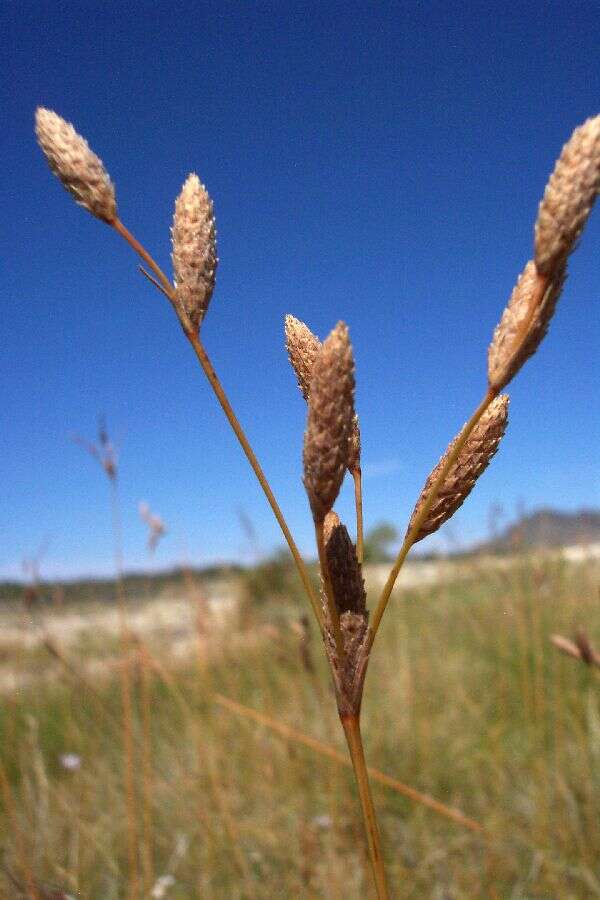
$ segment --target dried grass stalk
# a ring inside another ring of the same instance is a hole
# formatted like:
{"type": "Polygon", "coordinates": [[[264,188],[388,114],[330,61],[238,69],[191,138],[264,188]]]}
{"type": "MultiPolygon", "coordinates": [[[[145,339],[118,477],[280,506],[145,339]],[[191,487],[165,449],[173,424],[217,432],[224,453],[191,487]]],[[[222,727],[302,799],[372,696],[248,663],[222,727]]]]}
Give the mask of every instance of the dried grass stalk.
{"type": "Polygon", "coordinates": [[[207,310],[215,287],[217,263],[215,218],[212,201],[197,175],[192,173],[188,176],[176,201],[172,232],[172,256],[176,293],[176,302],[197,332],[207,310]]]}
{"type": "Polygon", "coordinates": [[[114,186],[109,177],[102,162],[91,150],[86,140],[77,133],[72,125],[51,110],[39,107],[35,115],[35,124],[37,139],[53,173],[59,178],[65,188],[74,198],[77,203],[85,208],[93,215],[109,224],[114,223],[117,218],[117,211],[114,186]]]}
{"type": "Polygon", "coordinates": [[[313,334],[306,324],[288,313],[285,318],[285,328],[286,346],[291,365],[296,375],[299,388],[305,400],[308,400],[310,385],[314,363],[322,347],[322,343],[317,336],[313,334]]]}
{"type": "Polygon", "coordinates": [[[359,419],[356,413],[353,418],[352,427],[348,447],[347,469],[351,472],[360,469],[361,449],[361,439],[359,419]]]}
{"type": "Polygon", "coordinates": [[[550,284],[538,274],[534,261],[529,261],[522,272],[512,293],[509,302],[495,331],[488,352],[488,378],[490,387],[498,391],[502,390],[512,379],[530,356],[534,354],[546,334],[563,287],[566,276],[566,266],[556,271],[550,284]]]}
{"type": "Polygon", "coordinates": [[[304,482],[315,521],[322,521],[333,505],[338,494],[344,477],[348,454],[348,446],[354,414],[354,362],[347,326],[341,321],[333,330],[325,341],[314,363],[308,399],[308,420],[304,443],[304,482]]]}
{"type": "MultiPolygon", "coordinates": [[[[501,395],[492,401],[471,434],[456,461],[452,466],[446,476],[443,484],[416,536],[415,543],[438,530],[457,511],[471,491],[476,481],[488,465],[495,453],[506,428],[508,412],[509,399],[507,395],[501,395]]],[[[408,533],[427,500],[431,487],[452,451],[457,440],[458,435],[448,447],[444,455],[428,477],[412,515],[407,532],[408,533]]]]}
{"type": "Polygon", "coordinates": [[[347,611],[363,614],[366,609],[366,595],[361,568],[358,562],[355,549],[347,530],[334,511],[330,511],[325,518],[324,527],[324,539],[328,573],[337,609],[340,615],[347,611]]]}
{"type": "Polygon", "coordinates": [[[535,263],[540,274],[550,276],[563,267],[568,255],[574,250],[600,189],[600,115],[589,119],[576,129],[564,147],[546,187],[539,209],[535,230],[535,263]]]}

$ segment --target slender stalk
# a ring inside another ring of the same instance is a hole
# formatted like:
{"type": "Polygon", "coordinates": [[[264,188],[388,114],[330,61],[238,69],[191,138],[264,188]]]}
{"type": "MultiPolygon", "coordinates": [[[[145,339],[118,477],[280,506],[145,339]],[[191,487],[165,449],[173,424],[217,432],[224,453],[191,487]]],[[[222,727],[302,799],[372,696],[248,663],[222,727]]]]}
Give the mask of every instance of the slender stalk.
{"type": "Polygon", "coordinates": [[[481,402],[463,429],[453,449],[431,487],[427,498],[407,534],[389,575],[371,620],[369,650],[372,645],[399,573],[405,560],[417,537],[418,533],[441,489],[448,473],[454,464],[473,430],[488,407],[498,394],[497,390],[489,388],[481,402]]]}
{"type": "Polygon", "coordinates": [[[356,514],[356,552],[358,564],[362,565],[364,553],[363,522],[362,485],[362,472],[359,466],[351,472],[354,483],[355,506],[356,514]]]}
{"type": "Polygon", "coordinates": [[[154,881],[153,852],[154,845],[153,822],[153,790],[154,784],[152,754],[151,705],[152,672],[146,656],[145,646],[140,646],[138,657],[140,670],[142,699],[142,781],[143,791],[142,814],[144,839],[142,846],[142,860],[144,891],[145,895],[149,897],[154,881]]]}
{"type": "Polygon", "coordinates": [[[343,665],[344,655],[344,651],[343,642],[340,625],[339,615],[330,581],[324,539],[324,525],[323,520],[315,520],[315,532],[321,573],[329,617],[333,632],[336,648],[337,659],[340,667],[343,665]]]}
{"type": "MultiPolygon", "coordinates": [[[[193,348],[205,374],[256,476],[286,540],[318,623],[322,627],[321,613],[318,599],[311,583],[306,567],[264,473],[250,445],[243,429],[236,416],[205,349],[202,344],[198,335],[184,326],[186,336],[193,348]]],[[[113,224],[116,231],[146,263],[151,270],[157,277],[159,284],[155,285],[165,294],[179,315],[175,300],[175,294],[173,286],[148,252],[118,218],[113,224]]]]}
{"type": "Polygon", "coordinates": [[[352,762],[360,799],[364,825],[366,833],[370,858],[377,894],[379,900],[389,900],[389,896],[381,848],[381,841],[371,794],[368,773],[365,759],[358,715],[346,715],[340,717],[344,730],[352,762]]]}
{"type": "Polygon", "coordinates": [[[133,713],[131,675],[131,662],[129,656],[129,631],[127,622],[125,596],[122,574],[123,569],[122,554],[121,522],[119,509],[117,479],[113,477],[111,481],[111,491],[114,549],[121,643],[123,657],[120,665],[124,759],[125,767],[125,786],[127,817],[129,879],[129,896],[134,900],[139,899],[138,841],[135,784],[135,761],[133,727],[133,713]]]}
{"type": "Polygon", "coordinates": [[[306,567],[289,529],[265,475],[232,408],[198,335],[194,334],[188,334],[188,339],[193,348],[207,378],[256,476],[284,536],[294,559],[298,571],[318,622],[321,624],[321,614],[318,600],[310,580],[306,567]]]}

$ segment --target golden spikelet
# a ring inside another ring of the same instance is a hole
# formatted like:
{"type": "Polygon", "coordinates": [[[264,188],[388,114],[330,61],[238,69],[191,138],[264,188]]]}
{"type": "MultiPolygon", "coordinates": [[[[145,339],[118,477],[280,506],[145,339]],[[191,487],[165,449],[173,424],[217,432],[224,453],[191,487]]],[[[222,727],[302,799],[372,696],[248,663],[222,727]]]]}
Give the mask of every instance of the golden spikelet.
{"type": "Polygon", "coordinates": [[[347,326],[340,321],[325,341],[314,363],[308,399],[308,420],[304,443],[304,482],[315,521],[321,521],[331,509],[339,492],[345,472],[348,454],[348,446],[354,414],[354,363],[347,326]]]}
{"type": "Polygon", "coordinates": [[[205,315],[214,290],[217,264],[215,220],[212,201],[197,175],[192,173],[188,177],[176,201],[172,232],[172,259],[176,291],[175,295],[176,303],[197,332],[205,315]]]}
{"type": "Polygon", "coordinates": [[[548,282],[538,274],[534,261],[529,261],[520,275],[500,322],[496,328],[488,352],[488,379],[490,387],[497,391],[505,387],[512,379],[529,357],[534,354],[546,334],[566,277],[566,267],[556,271],[552,283],[548,282]]]}
{"type": "MultiPolygon", "coordinates": [[[[506,428],[509,399],[507,395],[501,395],[492,401],[473,430],[456,460],[446,475],[444,481],[415,538],[415,543],[438,530],[457,511],[471,491],[476,481],[488,465],[495,453],[506,428]]],[[[454,447],[459,435],[450,444],[440,461],[428,477],[412,515],[407,531],[408,533],[427,500],[431,488],[454,447]]]]}
{"type": "Polygon", "coordinates": [[[72,125],[50,110],[39,107],[35,115],[35,124],[37,139],[53,173],[59,178],[65,188],[74,198],[76,202],[102,221],[112,225],[117,218],[117,212],[114,186],[109,177],[102,162],[91,150],[86,140],[77,133],[72,125]]]}
{"type": "Polygon", "coordinates": [[[543,198],[540,204],[535,229],[535,263],[540,274],[550,276],[563,267],[567,257],[574,249],[600,190],[600,115],[589,119],[574,131],[571,137],[564,147],[547,184],[543,198]]]}
{"type": "Polygon", "coordinates": [[[288,313],[285,318],[285,328],[286,346],[291,365],[296,375],[299,389],[307,401],[314,362],[321,348],[322,344],[318,337],[312,333],[306,324],[288,313]]]}
{"type": "Polygon", "coordinates": [[[337,608],[340,615],[345,612],[364,613],[366,608],[366,596],[361,568],[358,562],[355,549],[347,530],[334,511],[330,511],[325,518],[324,525],[324,540],[328,574],[337,608]]]}

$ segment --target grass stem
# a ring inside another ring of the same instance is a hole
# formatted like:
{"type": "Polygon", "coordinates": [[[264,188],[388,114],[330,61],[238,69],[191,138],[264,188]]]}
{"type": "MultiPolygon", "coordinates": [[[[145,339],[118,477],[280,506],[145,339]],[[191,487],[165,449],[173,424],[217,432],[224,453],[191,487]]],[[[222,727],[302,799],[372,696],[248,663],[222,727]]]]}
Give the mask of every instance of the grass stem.
{"type": "Polygon", "coordinates": [[[399,573],[410,550],[415,542],[421,527],[439,494],[448,473],[456,461],[473,430],[490,404],[497,395],[497,391],[490,388],[463,429],[445,463],[441,468],[436,479],[429,490],[427,497],[406,536],[385,584],[380,598],[371,620],[369,650],[372,645],[399,573]]]}
{"type": "Polygon", "coordinates": [[[356,549],[357,561],[361,566],[363,562],[364,552],[363,521],[362,484],[362,472],[360,466],[351,471],[354,483],[355,506],[356,514],[356,549]]]}
{"type": "Polygon", "coordinates": [[[378,900],[389,900],[389,896],[381,848],[381,842],[374,808],[371,795],[368,772],[365,759],[358,715],[344,715],[341,719],[349,749],[359,794],[370,858],[377,894],[378,900]]]}

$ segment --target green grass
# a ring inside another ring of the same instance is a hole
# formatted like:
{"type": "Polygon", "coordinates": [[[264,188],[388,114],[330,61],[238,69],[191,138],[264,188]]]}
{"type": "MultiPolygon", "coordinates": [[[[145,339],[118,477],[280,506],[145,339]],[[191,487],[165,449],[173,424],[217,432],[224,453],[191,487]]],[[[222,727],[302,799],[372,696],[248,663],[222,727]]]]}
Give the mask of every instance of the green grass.
{"type": "MultiPolygon", "coordinates": [[[[498,569],[482,568],[474,561],[468,578],[445,586],[399,593],[392,602],[374,651],[366,688],[363,726],[368,763],[478,820],[489,834],[483,838],[382,786],[374,785],[392,894],[398,898],[583,898],[600,896],[600,679],[583,665],[558,653],[548,641],[554,631],[569,635],[581,624],[600,645],[596,568],[530,560],[498,569]]],[[[300,607],[264,597],[254,612],[246,602],[242,621],[252,639],[227,647],[222,631],[211,636],[211,651],[200,666],[175,664],[164,646],[159,658],[173,680],[170,687],[155,671],[150,686],[152,778],[146,784],[151,795],[152,837],[144,839],[142,808],[143,692],[138,671],[135,682],[137,817],[147,878],[171,873],[175,880],[167,898],[370,897],[372,888],[351,771],[214,703],[216,691],[343,750],[343,739],[316,635],[309,648],[316,672],[307,671],[294,626],[300,607]]],[[[58,885],[78,898],[126,898],[128,867],[119,681],[114,673],[94,679],[92,692],[52,661],[35,682],[3,699],[0,726],[0,758],[7,773],[28,864],[38,885],[58,885]],[[72,773],[61,768],[60,755],[69,752],[81,755],[81,769],[72,773]]],[[[5,814],[1,825],[5,867],[22,880],[15,821],[5,814]]],[[[19,893],[6,875],[1,896],[14,898],[19,893]]],[[[68,657],[83,667],[92,644],[68,657]]]]}

